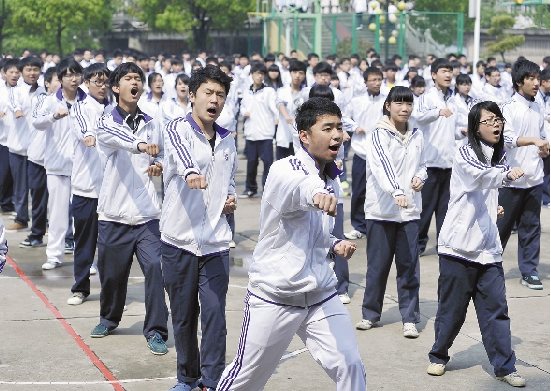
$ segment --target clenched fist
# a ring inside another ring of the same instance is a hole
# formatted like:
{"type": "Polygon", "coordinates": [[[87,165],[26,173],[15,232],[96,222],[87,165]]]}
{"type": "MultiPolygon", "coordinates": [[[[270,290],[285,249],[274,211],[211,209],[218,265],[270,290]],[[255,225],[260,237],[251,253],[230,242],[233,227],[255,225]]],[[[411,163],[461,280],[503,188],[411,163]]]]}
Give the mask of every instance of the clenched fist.
{"type": "Polygon", "coordinates": [[[354,253],[356,249],[356,244],[349,241],[343,240],[336,244],[334,248],[334,252],[339,255],[346,259],[350,259],[354,253]]]}
{"type": "Polygon", "coordinates": [[[159,152],[159,148],[158,144],[147,144],[143,142],[138,144],[138,149],[139,151],[147,154],[153,157],[157,156],[159,152]]]}
{"type": "Polygon", "coordinates": [[[60,118],[66,117],[69,113],[66,107],[60,107],[56,113],[54,114],[54,118],[57,120],[62,119],[60,118]]]}
{"type": "Polygon", "coordinates": [[[314,196],[313,201],[314,205],[324,212],[333,217],[337,217],[337,209],[336,211],[338,201],[335,195],[318,193],[314,196]]]}
{"type": "Polygon", "coordinates": [[[523,170],[519,167],[516,167],[512,169],[507,173],[507,178],[512,181],[514,181],[524,176],[524,174],[523,170]]]}
{"type": "Polygon", "coordinates": [[[93,136],[88,136],[84,138],[83,143],[86,147],[95,147],[96,143],[96,138],[93,136]]]}
{"type": "Polygon", "coordinates": [[[186,181],[190,189],[206,189],[208,185],[206,179],[205,175],[190,174],[186,177],[186,181]]]}
{"type": "Polygon", "coordinates": [[[226,201],[224,205],[222,213],[225,214],[229,214],[233,213],[236,209],[237,207],[235,201],[236,199],[234,195],[230,195],[232,196],[228,196],[226,201]]]}
{"type": "Polygon", "coordinates": [[[162,164],[157,162],[157,163],[154,164],[149,166],[148,169],[148,174],[151,176],[161,176],[162,170],[163,169],[162,164]]]}

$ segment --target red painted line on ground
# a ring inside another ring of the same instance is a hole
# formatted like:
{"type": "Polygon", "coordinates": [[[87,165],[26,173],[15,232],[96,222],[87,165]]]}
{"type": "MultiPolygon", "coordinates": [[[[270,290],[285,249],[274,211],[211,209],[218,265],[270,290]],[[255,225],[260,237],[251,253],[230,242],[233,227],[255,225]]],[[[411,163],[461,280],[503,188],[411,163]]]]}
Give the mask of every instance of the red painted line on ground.
{"type": "Polygon", "coordinates": [[[21,279],[27,283],[27,284],[59,321],[68,333],[68,334],[72,336],[77,344],[85,353],[89,357],[92,362],[100,371],[106,380],[116,382],[111,384],[116,391],[125,391],[123,387],[122,387],[112,373],[95,354],[62,315],[59,311],[36,286],[18,266],[9,255],[6,255],[6,261],[17,273],[21,279]]]}

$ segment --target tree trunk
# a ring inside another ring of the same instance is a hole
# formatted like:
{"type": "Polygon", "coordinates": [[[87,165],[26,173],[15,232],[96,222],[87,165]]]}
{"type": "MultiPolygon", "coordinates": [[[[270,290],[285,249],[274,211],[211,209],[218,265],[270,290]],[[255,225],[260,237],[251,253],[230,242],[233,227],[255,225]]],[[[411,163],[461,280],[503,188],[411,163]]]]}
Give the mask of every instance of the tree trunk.
{"type": "Polygon", "coordinates": [[[206,17],[206,13],[198,15],[198,18],[201,22],[199,28],[193,28],[193,38],[196,50],[207,50],[207,41],[209,30],[209,20],[205,20],[206,17]]]}
{"type": "Polygon", "coordinates": [[[62,43],[62,34],[63,28],[61,25],[61,21],[58,21],[58,25],[56,31],[56,42],[60,58],[63,58],[62,43]]]}
{"type": "Polygon", "coordinates": [[[502,61],[505,62],[506,62],[504,55],[504,52],[500,52],[501,58],[502,56],[502,61]]]}

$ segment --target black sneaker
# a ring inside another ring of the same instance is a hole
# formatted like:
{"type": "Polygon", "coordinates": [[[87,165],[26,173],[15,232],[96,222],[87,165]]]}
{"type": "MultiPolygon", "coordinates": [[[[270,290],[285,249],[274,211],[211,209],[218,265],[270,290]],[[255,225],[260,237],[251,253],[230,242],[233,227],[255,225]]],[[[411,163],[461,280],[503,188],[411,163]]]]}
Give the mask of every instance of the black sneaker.
{"type": "Polygon", "coordinates": [[[255,191],[248,190],[237,197],[239,198],[252,198],[258,193],[255,191]]]}
{"type": "Polygon", "coordinates": [[[22,248],[30,248],[43,247],[44,245],[43,240],[40,238],[33,238],[29,236],[26,239],[19,243],[19,247],[22,248]]]}
{"type": "Polygon", "coordinates": [[[543,288],[542,282],[540,280],[538,276],[529,276],[527,277],[523,276],[520,281],[520,284],[526,286],[531,289],[538,290],[542,290],[543,288]]]}

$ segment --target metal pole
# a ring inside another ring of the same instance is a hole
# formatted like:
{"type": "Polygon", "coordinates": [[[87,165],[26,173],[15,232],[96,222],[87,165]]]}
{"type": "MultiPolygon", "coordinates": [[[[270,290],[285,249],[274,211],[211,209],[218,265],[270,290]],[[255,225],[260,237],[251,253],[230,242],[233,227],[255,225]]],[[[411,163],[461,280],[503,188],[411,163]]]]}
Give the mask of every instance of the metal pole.
{"type": "Polygon", "coordinates": [[[406,51],[404,50],[405,42],[404,30],[403,26],[405,21],[404,20],[404,12],[400,12],[399,17],[399,38],[398,42],[399,54],[402,58],[405,58],[405,53],[406,51]]]}
{"type": "Polygon", "coordinates": [[[331,54],[337,53],[336,52],[336,42],[337,34],[336,30],[337,22],[337,18],[335,14],[333,14],[332,19],[332,41],[331,54]]]}
{"type": "Polygon", "coordinates": [[[356,53],[357,45],[357,27],[356,22],[357,18],[356,14],[351,14],[352,16],[352,29],[351,34],[352,32],[351,45],[351,51],[352,53],[356,53]]]}
{"type": "Polygon", "coordinates": [[[278,53],[281,53],[281,44],[282,22],[281,18],[278,18],[278,53]]]}
{"type": "Polygon", "coordinates": [[[376,52],[380,55],[380,44],[379,40],[380,34],[380,14],[376,14],[376,23],[375,40],[374,45],[375,43],[375,48],[376,52]]]}
{"type": "Polygon", "coordinates": [[[250,57],[251,51],[251,24],[249,19],[248,24],[248,37],[247,41],[248,49],[248,57],[250,57]]]}
{"type": "Polygon", "coordinates": [[[315,17],[314,34],[314,52],[320,56],[322,56],[322,12],[321,7],[320,0],[316,0],[315,5],[315,13],[316,19],[315,17]]]}
{"type": "Polygon", "coordinates": [[[473,65],[473,75],[476,71],[476,64],[479,60],[480,54],[480,28],[481,6],[481,0],[474,0],[476,7],[475,6],[476,13],[474,31],[474,42],[473,65]]]}
{"type": "Polygon", "coordinates": [[[294,39],[293,46],[293,50],[297,50],[298,37],[298,33],[297,16],[295,12],[293,22],[293,41],[294,39]]]}
{"type": "Polygon", "coordinates": [[[288,58],[290,56],[291,46],[291,41],[290,43],[291,35],[290,20],[288,17],[285,21],[286,26],[285,37],[285,54],[288,58]]]}

